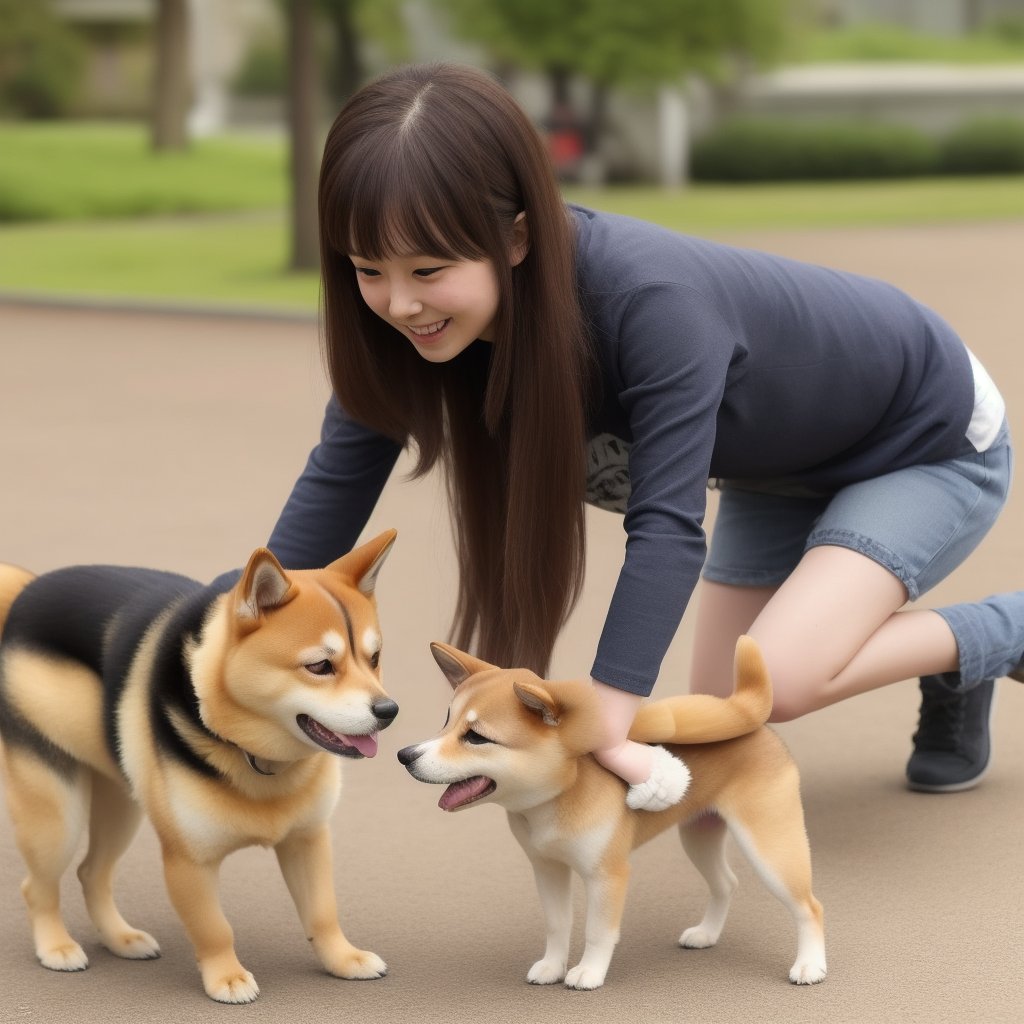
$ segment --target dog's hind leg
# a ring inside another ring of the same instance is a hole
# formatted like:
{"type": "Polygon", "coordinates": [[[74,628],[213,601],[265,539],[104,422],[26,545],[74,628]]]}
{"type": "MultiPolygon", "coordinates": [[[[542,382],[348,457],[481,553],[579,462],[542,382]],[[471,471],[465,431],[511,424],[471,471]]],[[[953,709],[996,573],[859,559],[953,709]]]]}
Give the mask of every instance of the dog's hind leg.
{"type": "Polygon", "coordinates": [[[702,920],[698,924],[683,931],[679,939],[679,946],[692,949],[708,948],[716,944],[723,928],[738,882],[726,859],[725,850],[727,825],[717,814],[707,814],[680,825],[680,837],[686,854],[705,880],[709,889],[709,901],[702,920]]]}
{"type": "Polygon", "coordinates": [[[811,859],[798,787],[795,782],[784,797],[776,791],[773,799],[753,799],[745,806],[741,814],[729,816],[729,828],[746,856],[769,890],[790,910],[797,927],[798,951],[788,977],[795,984],[813,984],[824,980],[826,972],[823,908],[811,891],[811,859]]]}
{"type": "Polygon", "coordinates": [[[4,748],[6,791],[17,844],[28,868],[28,874],[21,886],[32,928],[36,955],[43,966],[56,971],[79,971],[88,967],[88,959],[82,948],[68,933],[60,911],[60,880],[74,856],[84,823],[88,801],[89,776],[86,770],[69,759],[58,759],[59,772],[37,755],[12,744],[4,748]]]}
{"type": "Polygon", "coordinates": [[[142,813],[124,786],[93,772],[88,852],[78,870],[89,914],[105,946],[116,955],[131,959],[152,959],[160,955],[159,946],[152,936],[129,925],[119,912],[113,897],[113,878],[115,866],[136,833],[142,813]]]}

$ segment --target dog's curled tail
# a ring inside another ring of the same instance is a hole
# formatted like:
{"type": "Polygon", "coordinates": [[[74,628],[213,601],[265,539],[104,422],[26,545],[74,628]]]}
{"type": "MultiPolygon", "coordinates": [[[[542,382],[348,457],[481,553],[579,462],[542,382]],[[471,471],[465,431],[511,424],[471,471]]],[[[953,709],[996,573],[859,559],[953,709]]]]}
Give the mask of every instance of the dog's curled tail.
{"type": "Polygon", "coordinates": [[[736,646],[734,668],[734,690],[729,699],[697,694],[670,697],[640,706],[629,734],[629,739],[650,743],[706,743],[731,739],[752,732],[766,722],[770,714],[773,700],[770,678],[760,648],[750,636],[740,636],[736,646]]]}
{"type": "Polygon", "coordinates": [[[24,587],[35,578],[33,574],[16,566],[0,563],[0,635],[1,635],[11,606],[24,587]]]}

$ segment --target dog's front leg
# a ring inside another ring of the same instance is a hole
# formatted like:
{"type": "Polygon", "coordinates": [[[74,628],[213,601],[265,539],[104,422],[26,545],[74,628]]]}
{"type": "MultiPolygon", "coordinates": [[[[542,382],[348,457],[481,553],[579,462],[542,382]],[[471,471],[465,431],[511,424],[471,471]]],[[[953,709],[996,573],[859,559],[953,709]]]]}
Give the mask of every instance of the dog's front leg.
{"type": "Polygon", "coordinates": [[[182,853],[164,849],[164,872],[170,898],[185,927],[194,948],[206,993],[214,1000],[227,1003],[247,1003],[257,999],[259,989],[252,974],[241,965],[234,950],[233,931],[221,908],[217,888],[218,862],[211,864],[197,863],[182,853]]]}
{"type": "Polygon", "coordinates": [[[566,974],[565,986],[577,989],[595,989],[603,984],[620,932],[620,927],[629,875],[628,861],[612,866],[606,865],[585,877],[587,902],[586,925],[586,944],[581,961],[566,974]]]}
{"type": "Polygon", "coordinates": [[[333,880],[331,841],[328,826],[323,824],[311,830],[293,834],[278,844],[275,849],[283,876],[297,908],[303,928],[324,968],[332,975],[348,979],[375,979],[387,973],[386,963],[374,953],[356,948],[346,938],[339,924],[333,880]]]}
{"type": "Polygon", "coordinates": [[[539,985],[557,983],[565,978],[567,968],[572,921],[571,890],[571,871],[567,864],[547,859],[531,858],[537,888],[546,921],[546,945],[543,958],[535,963],[528,972],[527,981],[539,985]]]}

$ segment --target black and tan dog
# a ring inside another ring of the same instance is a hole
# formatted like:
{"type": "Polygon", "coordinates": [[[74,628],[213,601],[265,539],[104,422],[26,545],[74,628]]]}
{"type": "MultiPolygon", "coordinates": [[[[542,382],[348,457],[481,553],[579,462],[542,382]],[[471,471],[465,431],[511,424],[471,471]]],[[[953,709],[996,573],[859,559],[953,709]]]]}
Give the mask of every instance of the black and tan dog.
{"type": "Polygon", "coordinates": [[[55,971],[85,969],[88,957],[64,926],[59,905],[59,885],[87,820],[90,846],[78,872],[89,913],[105,946],[120,956],[142,960],[160,955],[155,939],[124,921],[111,894],[115,863],[127,847],[145,809],[160,840],[167,888],[195,949],[206,994],[221,1002],[251,1002],[259,993],[254,978],[239,962],[217,892],[217,871],[226,854],[251,844],[273,847],[307,935],[327,972],[343,978],[378,978],[387,971],[378,955],[352,946],[338,926],[328,822],[340,790],[339,756],[358,758],[376,754],[376,735],[399,711],[380,684],[381,641],[374,590],[379,570],[395,539],[391,530],[321,570],[285,571],[265,548],[254,552],[236,586],[225,594],[173,573],[114,567],[72,567],[34,577],[22,570],[0,565],[0,726],[8,803],[28,875],[22,886],[40,962],[55,971]]]}
{"type": "Polygon", "coordinates": [[[771,892],[789,908],[797,927],[797,955],[788,976],[793,983],[810,984],[824,980],[826,969],[822,908],[811,891],[811,863],[795,765],[779,738],[765,726],[772,704],[770,681],[757,644],[746,636],[737,644],[734,694],[726,700],[704,695],[674,697],[642,705],[629,736],[635,740],[663,744],[688,767],[692,779],[680,803],[658,812],[630,810],[625,803],[626,784],[603,768],[588,754],[602,739],[597,699],[589,682],[546,681],[526,670],[502,670],[443,644],[432,644],[433,655],[455,689],[447,724],[438,738],[399,751],[398,758],[418,781],[448,785],[439,805],[448,812],[490,801],[506,809],[511,829],[531,861],[547,924],[547,944],[543,957],[531,967],[526,980],[539,985],[560,982],[580,990],[602,986],[618,939],[632,849],[673,825],[678,825],[684,848],[709,885],[710,900],[702,921],[681,933],[680,946],[699,949],[717,943],[737,881],[724,856],[725,831],[730,831],[771,892]],[[568,970],[572,907],[570,891],[573,870],[583,878],[587,894],[586,943],[581,962],[568,970]]]}

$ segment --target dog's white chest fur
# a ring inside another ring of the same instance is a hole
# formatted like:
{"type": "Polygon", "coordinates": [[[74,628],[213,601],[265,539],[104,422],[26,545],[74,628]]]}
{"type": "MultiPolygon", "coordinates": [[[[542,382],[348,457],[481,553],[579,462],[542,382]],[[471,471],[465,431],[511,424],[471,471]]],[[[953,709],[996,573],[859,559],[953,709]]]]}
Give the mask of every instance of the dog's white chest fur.
{"type": "Polygon", "coordinates": [[[583,876],[591,874],[603,857],[614,830],[614,822],[604,822],[582,832],[568,832],[553,803],[519,814],[509,814],[510,822],[513,831],[523,846],[539,856],[564,863],[583,876]]]}

